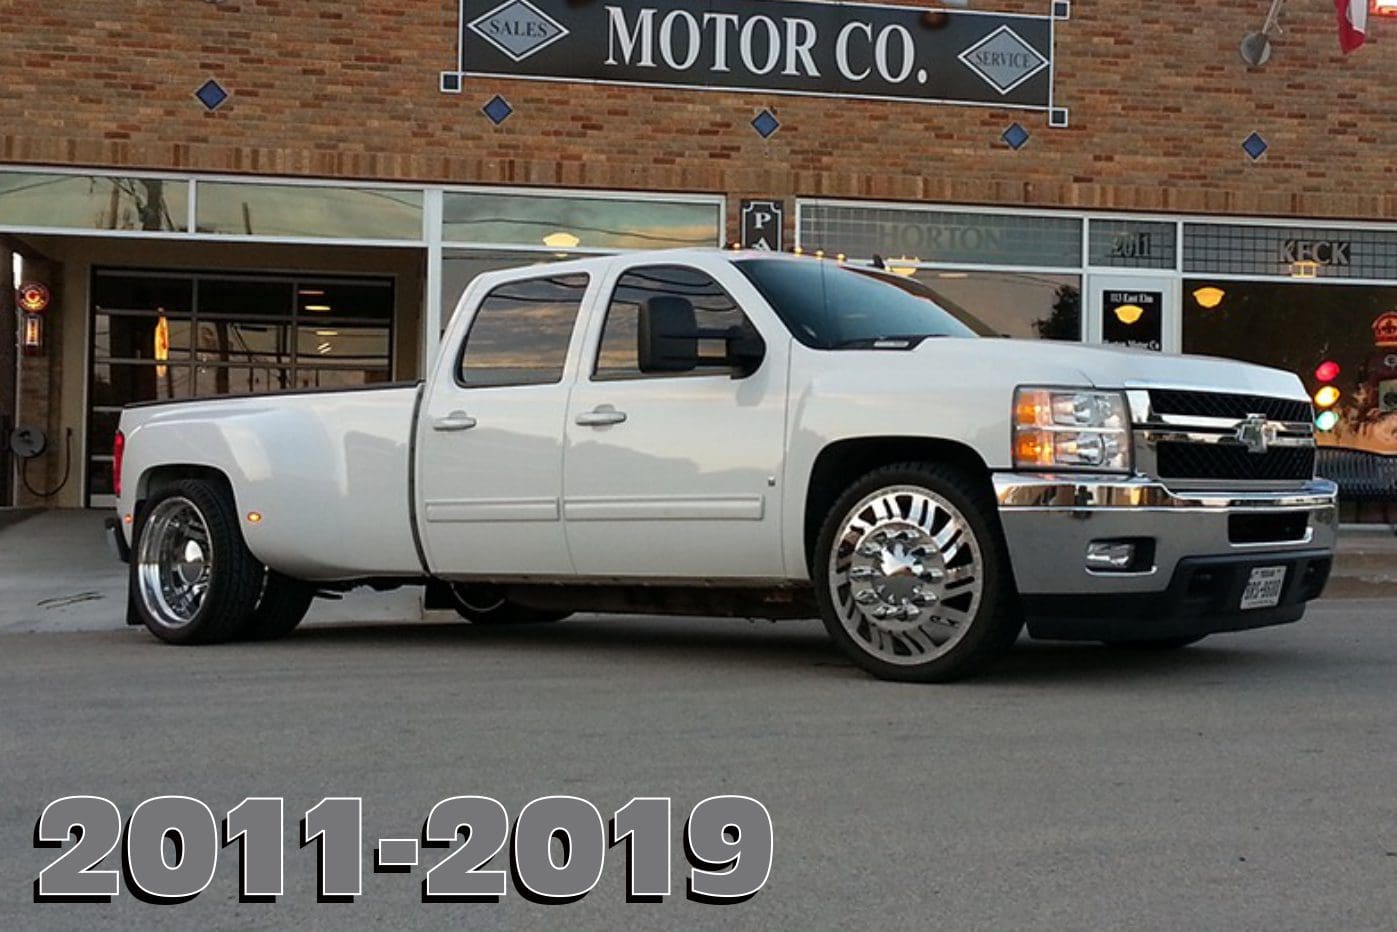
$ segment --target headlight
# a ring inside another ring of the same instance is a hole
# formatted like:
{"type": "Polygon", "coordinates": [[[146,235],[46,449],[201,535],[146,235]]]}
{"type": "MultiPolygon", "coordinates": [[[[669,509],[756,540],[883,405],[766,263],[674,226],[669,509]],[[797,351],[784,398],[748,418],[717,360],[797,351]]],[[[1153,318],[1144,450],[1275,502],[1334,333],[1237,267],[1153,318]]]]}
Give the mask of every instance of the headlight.
{"type": "Polygon", "coordinates": [[[1062,468],[1128,472],[1131,467],[1131,444],[1128,408],[1124,394],[1117,392],[1036,388],[1019,388],[1015,395],[1013,448],[1015,468],[1046,469],[1062,468]]]}

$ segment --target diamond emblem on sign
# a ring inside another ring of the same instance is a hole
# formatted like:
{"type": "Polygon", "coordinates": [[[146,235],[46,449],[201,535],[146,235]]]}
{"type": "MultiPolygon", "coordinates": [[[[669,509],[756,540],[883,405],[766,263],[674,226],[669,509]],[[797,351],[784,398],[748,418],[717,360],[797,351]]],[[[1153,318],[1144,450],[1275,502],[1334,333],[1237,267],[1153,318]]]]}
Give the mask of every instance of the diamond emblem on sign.
{"type": "Polygon", "coordinates": [[[1050,61],[1011,28],[1005,24],[957,56],[963,63],[1002,95],[1007,94],[1048,66],[1050,61]]]}
{"type": "Polygon", "coordinates": [[[519,62],[568,35],[570,31],[527,0],[508,0],[470,23],[471,29],[514,61],[519,62]]]}

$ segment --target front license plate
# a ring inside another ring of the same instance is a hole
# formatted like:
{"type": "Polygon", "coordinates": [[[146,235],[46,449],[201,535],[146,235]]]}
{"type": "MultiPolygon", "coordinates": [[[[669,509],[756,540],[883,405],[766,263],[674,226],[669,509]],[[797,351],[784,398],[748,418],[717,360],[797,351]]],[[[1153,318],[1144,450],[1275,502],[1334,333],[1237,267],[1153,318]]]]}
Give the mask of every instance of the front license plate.
{"type": "Polygon", "coordinates": [[[1252,569],[1247,585],[1241,597],[1240,610],[1247,610],[1274,607],[1280,603],[1286,575],[1286,566],[1273,566],[1271,567],[1259,567],[1252,569]]]}

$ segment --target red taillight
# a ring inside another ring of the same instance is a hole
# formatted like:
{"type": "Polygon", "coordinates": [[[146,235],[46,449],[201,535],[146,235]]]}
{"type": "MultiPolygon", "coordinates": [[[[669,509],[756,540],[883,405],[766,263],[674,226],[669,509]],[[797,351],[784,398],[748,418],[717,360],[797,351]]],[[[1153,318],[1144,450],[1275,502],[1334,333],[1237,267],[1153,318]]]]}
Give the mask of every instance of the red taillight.
{"type": "Polygon", "coordinates": [[[123,433],[119,431],[115,434],[113,445],[112,477],[114,492],[118,497],[121,493],[122,477],[122,469],[125,440],[123,433]]]}

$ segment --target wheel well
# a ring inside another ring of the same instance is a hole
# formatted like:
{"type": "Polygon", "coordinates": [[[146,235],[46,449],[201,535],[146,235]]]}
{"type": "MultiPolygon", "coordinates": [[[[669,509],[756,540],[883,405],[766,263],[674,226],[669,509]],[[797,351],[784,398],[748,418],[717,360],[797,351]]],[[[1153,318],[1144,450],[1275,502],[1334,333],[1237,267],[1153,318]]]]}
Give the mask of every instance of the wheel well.
{"type": "Polygon", "coordinates": [[[155,467],[147,471],[141,476],[137,489],[137,499],[142,502],[161,490],[179,481],[192,479],[203,480],[222,485],[232,495],[232,485],[225,473],[213,467],[188,464],[174,464],[155,467]]]}
{"type": "Polygon", "coordinates": [[[824,448],[816,459],[807,491],[804,524],[804,539],[807,568],[810,568],[819,531],[829,510],[842,493],[858,478],[879,467],[906,462],[936,462],[954,465],[982,481],[987,494],[992,495],[989,467],[974,449],[956,441],[914,437],[867,437],[836,442],[824,448]]]}

